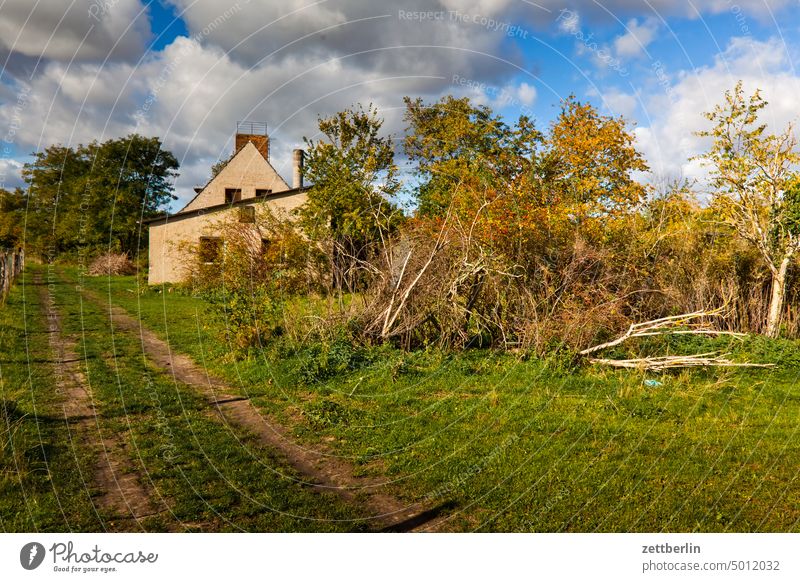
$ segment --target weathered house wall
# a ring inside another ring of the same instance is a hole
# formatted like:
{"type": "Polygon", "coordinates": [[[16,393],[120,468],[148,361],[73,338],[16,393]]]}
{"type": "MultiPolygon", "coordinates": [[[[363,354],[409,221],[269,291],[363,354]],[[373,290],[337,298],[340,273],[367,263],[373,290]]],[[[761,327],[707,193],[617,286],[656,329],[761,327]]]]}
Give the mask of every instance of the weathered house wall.
{"type": "MultiPolygon", "coordinates": [[[[241,208],[266,204],[274,216],[291,221],[294,217],[293,211],[306,202],[305,190],[299,187],[291,188],[275,170],[268,161],[269,140],[267,136],[236,134],[236,153],[215,177],[207,183],[185,207],[177,213],[149,221],[149,284],[157,284],[182,281],[188,274],[185,269],[193,257],[187,257],[186,251],[199,245],[201,237],[214,235],[218,225],[223,221],[236,221],[241,208]],[[226,190],[240,190],[240,198],[236,201],[226,200],[226,190]]],[[[295,165],[302,166],[302,152],[294,152],[295,165]]],[[[301,183],[295,174],[294,179],[298,187],[301,183]]]]}
{"type": "Polygon", "coordinates": [[[162,222],[150,223],[149,236],[149,262],[148,283],[153,285],[169,282],[179,282],[187,276],[186,267],[187,260],[192,260],[185,254],[186,250],[199,242],[200,237],[214,234],[216,225],[224,221],[236,220],[239,209],[244,206],[257,206],[265,203],[271,212],[278,217],[289,220],[293,218],[292,211],[306,202],[305,192],[289,191],[283,194],[274,195],[263,200],[246,202],[222,209],[208,212],[197,211],[183,216],[179,213],[166,218],[162,222]]]}

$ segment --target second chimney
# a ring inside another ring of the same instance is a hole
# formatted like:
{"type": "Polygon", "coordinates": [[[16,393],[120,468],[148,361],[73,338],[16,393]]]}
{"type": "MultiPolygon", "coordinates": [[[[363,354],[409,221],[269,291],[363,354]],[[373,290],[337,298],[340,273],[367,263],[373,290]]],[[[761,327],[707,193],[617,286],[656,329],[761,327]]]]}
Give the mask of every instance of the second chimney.
{"type": "Polygon", "coordinates": [[[293,183],[292,185],[295,190],[303,187],[303,177],[304,155],[304,150],[300,149],[295,149],[293,152],[293,183]]]}

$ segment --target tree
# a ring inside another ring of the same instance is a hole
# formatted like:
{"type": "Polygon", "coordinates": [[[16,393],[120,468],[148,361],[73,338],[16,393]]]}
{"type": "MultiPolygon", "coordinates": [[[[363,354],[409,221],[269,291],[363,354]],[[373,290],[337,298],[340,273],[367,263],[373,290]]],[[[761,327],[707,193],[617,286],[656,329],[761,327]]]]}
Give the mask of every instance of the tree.
{"type": "Polygon", "coordinates": [[[518,135],[486,106],[472,104],[468,98],[457,98],[449,95],[428,106],[420,99],[405,98],[406,109],[405,118],[409,125],[404,144],[407,156],[418,164],[417,172],[421,181],[417,197],[419,214],[423,216],[442,216],[452,209],[453,202],[460,204],[465,196],[479,197],[480,192],[499,189],[502,179],[509,180],[513,178],[506,163],[511,162],[509,154],[522,154],[536,149],[542,135],[526,121],[521,127],[518,135]]]}
{"type": "Polygon", "coordinates": [[[163,149],[159,138],[133,134],[123,138],[109,140],[100,144],[93,142],[83,149],[92,166],[87,181],[87,192],[91,201],[92,218],[89,231],[94,239],[87,242],[96,245],[106,244],[121,252],[131,254],[139,250],[140,220],[157,215],[161,208],[176,198],[172,193],[172,181],[177,174],[178,162],[172,153],[163,149]]]}
{"type": "Polygon", "coordinates": [[[25,192],[18,188],[13,191],[14,192],[0,189],[0,249],[7,249],[21,246],[24,234],[23,229],[25,222],[25,192]]]}
{"type": "Polygon", "coordinates": [[[370,104],[366,109],[360,106],[318,120],[319,130],[325,138],[317,141],[306,138],[307,152],[304,167],[305,176],[315,186],[308,191],[306,204],[300,209],[301,222],[305,231],[312,239],[329,247],[336,288],[354,286],[353,267],[368,255],[370,245],[381,240],[396,224],[402,215],[392,201],[400,187],[397,167],[394,162],[393,140],[389,137],[380,137],[383,121],[377,117],[377,110],[370,104]]]}
{"type": "Polygon", "coordinates": [[[437,102],[426,106],[421,99],[406,99],[406,120],[409,124],[405,145],[407,156],[418,164],[417,216],[423,219],[441,219],[449,214],[471,231],[471,240],[478,241],[522,262],[521,254],[528,252],[531,244],[538,244],[545,238],[542,227],[547,220],[542,211],[552,203],[548,191],[541,183],[541,169],[543,136],[530,119],[522,115],[514,125],[507,125],[486,106],[473,105],[468,98],[446,96],[437,102]]]}
{"type": "Polygon", "coordinates": [[[649,169],[637,149],[623,119],[603,116],[591,105],[581,103],[571,97],[563,102],[560,114],[552,124],[548,136],[537,130],[531,120],[523,115],[513,127],[508,126],[486,106],[473,106],[468,99],[447,96],[435,104],[426,105],[419,99],[406,99],[406,119],[409,123],[409,133],[405,141],[406,154],[417,162],[422,183],[419,195],[419,209],[422,214],[443,214],[449,207],[458,186],[487,189],[508,190],[522,183],[529,196],[551,207],[555,203],[569,203],[586,215],[606,214],[629,210],[640,203],[645,193],[644,187],[634,180],[633,173],[649,169]]]}
{"type": "Polygon", "coordinates": [[[172,183],[179,165],[173,154],[162,149],[160,139],[133,134],[126,137],[71,147],[55,145],[34,154],[34,159],[24,166],[22,174],[28,188],[24,193],[27,216],[26,240],[35,254],[51,257],[66,253],[93,252],[104,247],[132,255],[140,245],[141,219],[155,216],[164,205],[175,198],[172,193],[172,183]]]}
{"type": "Polygon", "coordinates": [[[552,125],[547,139],[549,167],[549,173],[563,195],[565,201],[573,206],[572,211],[582,218],[612,215],[627,212],[634,208],[644,199],[645,188],[633,178],[633,173],[647,171],[648,167],[641,154],[634,148],[634,136],[628,132],[624,118],[602,117],[592,105],[579,103],[573,96],[563,101],[561,113],[552,125]]]}
{"type": "Polygon", "coordinates": [[[560,115],[550,126],[548,134],[540,132],[531,120],[522,115],[514,125],[507,125],[486,106],[474,105],[466,98],[447,96],[432,105],[406,98],[406,119],[410,124],[405,146],[409,158],[418,162],[420,185],[418,193],[418,215],[424,217],[440,217],[450,214],[470,225],[470,233],[530,272],[534,263],[544,261],[552,267],[562,258],[569,256],[576,236],[588,236],[590,230],[603,231],[611,218],[630,212],[644,198],[645,188],[634,180],[634,172],[648,169],[622,119],[601,116],[593,107],[569,98],[563,103],[560,115]]]}
{"type": "Polygon", "coordinates": [[[53,145],[34,154],[34,160],[23,165],[22,176],[27,185],[25,206],[27,218],[25,240],[31,252],[49,260],[64,253],[72,253],[85,244],[84,237],[86,233],[85,225],[89,215],[85,193],[87,176],[90,170],[90,165],[86,157],[80,150],[83,146],[76,149],[59,145],[53,145]]]}
{"type": "Polygon", "coordinates": [[[759,124],[758,113],[768,105],[757,90],[746,99],[740,80],[733,90],[725,92],[725,103],[717,106],[705,116],[715,124],[711,130],[697,132],[700,136],[713,138],[710,150],[699,157],[711,167],[714,202],[724,222],[731,226],[740,237],[755,247],[765,262],[771,274],[771,290],[765,329],[766,336],[775,337],[779,334],[781,315],[783,309],[788,270],[800,247],[800,197],[796,167],[800,161],[791,124],[780,134],[766,134],[766,124],[759,124]]]}

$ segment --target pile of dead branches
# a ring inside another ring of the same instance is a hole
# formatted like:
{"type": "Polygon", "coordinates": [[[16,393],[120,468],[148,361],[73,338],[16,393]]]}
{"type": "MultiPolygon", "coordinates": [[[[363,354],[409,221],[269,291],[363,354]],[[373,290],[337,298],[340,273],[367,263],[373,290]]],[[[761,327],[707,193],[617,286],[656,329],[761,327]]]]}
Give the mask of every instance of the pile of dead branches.
{"type": "Polygon", "coordinates": [[[502,342],[513,333],[507,319],[497,312],[503,302],[497,296],[501,289],[504,299],[512,292],[516,276],[506,270],[507,265],[489,248],[476,242],[470,235],[469,227],[448,219],[436,230],[423,227],[408,230],[387,245],[374,263],[378,268],[371,274],[372,284],[364,295],[365,305],[358,316],[365,337],[377,342],[392,341],[407,348],[432,344],[457,348],[474,344],[477,338],[486,337],[502,342]]]}
{"type": "MultiPolygon", "coordinates": [[[[671,335],[701,335],[716,336],[725,335],[742,338],[747,334],[713,329],[706,324],[707,320],[722,313],[722,308],[710,311],[700,311],[657,319],[640,323],[632,324],[624,334],[614,340],[593,346],[580,351],[579,355],[586,356],[619,345],[628,340],[636,338],[671,335]]],[[[727,358],[728,354],[720,354],[718,351],[685,356],[680,355],[623,359],[589,358],[590,363],[620,368],[630,368],[651,371],[662,371],[675,368],[700,367],[749,367],[772,368],[775,364],[738,363],[727,358]]]]}
{"type": "Polygon", "coordinates": [[[95,258],[90,265],[87,272],[91,276],[104,276],[131,275],[136,273],[136,267],[131,261],[125,253],[105,253],[95,258]]]}

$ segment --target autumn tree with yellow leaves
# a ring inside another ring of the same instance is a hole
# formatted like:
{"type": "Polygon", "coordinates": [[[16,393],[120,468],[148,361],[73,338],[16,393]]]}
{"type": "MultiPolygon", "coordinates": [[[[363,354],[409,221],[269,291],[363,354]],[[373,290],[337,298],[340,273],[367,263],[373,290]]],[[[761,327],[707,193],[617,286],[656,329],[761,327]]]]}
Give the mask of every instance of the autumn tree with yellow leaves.
{"type": "Polygon", "coordinates": [[[538,256],[572,244],[576,235],[590,237],[602,230],[606,222],[632,212],[644,198],[645,188],[634,179],[635,172],[647,171],[647,166],[634,144],[624,119],[601,115],[593,106],[581,103],[571,97],[563,102],[560,114],[545,133],[536,128],[532,120],[523,116],[511,127],[487,107],[473,104],[466,98],[448,96],[428,106],[420,100],[406,99],[406,119],[410,126],[405,141],[406,154],[417,164],[420,183],[417,193],[419,215],[423,217],[442,217],[449,213],[472,225],[472,235],[521,264],[531,265],[538,256]]]}
{"type": "Polygon", "coordinates": [[[788,271],[800,248],[800,196],[797,167],[800,157],[791,124],[778,134],[767,133],[767,126],[759,121],[759,113],[768,105],[758,90],[746,98],[740,81],[733,90],[725,92],[725,101],[705,116],[715,124],[711,130],[699,131],[698,135],[712,138],[711,149],[700,157],[710,166],[714,189],[713,201],[722,219],[759,252],[771,274],[770,301],[766,317],[765,334],[770,337],[778,337],[784,304],[788,271]]]}

